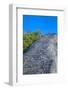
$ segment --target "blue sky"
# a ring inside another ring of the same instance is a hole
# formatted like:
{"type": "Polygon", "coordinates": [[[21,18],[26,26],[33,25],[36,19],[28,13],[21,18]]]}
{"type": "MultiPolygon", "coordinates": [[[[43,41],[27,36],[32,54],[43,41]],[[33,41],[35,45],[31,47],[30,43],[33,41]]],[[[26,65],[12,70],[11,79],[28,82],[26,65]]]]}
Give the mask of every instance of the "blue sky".
{"type": "Polygon", "coordinates": [[[44,34],[51,33],[57,33],[57,16],[43,16],[29,15],[23,15],[23,24],[24,22],[23,27],[24,32],[29,32],[27,31],[34,32],[37,30],[39,30],[42,31],[40,32],[44,34]]]}

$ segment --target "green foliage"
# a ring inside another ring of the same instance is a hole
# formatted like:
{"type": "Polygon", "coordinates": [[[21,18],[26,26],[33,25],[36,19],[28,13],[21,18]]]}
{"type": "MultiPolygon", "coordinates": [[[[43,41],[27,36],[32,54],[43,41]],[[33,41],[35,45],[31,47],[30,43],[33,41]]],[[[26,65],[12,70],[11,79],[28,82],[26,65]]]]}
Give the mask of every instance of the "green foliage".
{"type": "Polygon", "coordinates": [[[29,47],[30,47],[32,43],[39,39],[40,35],[40,33],[38,32],[31,32],[27,33],[24,33],[23,38],[23,52],[26,52],[29,47]]]}

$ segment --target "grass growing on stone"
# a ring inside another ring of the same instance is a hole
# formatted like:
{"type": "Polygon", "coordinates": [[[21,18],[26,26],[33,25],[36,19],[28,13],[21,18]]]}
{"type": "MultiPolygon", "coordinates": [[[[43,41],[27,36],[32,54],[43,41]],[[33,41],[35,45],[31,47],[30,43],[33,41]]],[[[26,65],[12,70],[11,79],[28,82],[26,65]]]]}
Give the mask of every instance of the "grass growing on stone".
{"type": "Polygon", "coordinates": [[[24,33],[23,36],[23,53],[25,53],[31,45],[32,43],[39,39],[40,35],[40,32],[27,32],[29,33],[24,33]]]}

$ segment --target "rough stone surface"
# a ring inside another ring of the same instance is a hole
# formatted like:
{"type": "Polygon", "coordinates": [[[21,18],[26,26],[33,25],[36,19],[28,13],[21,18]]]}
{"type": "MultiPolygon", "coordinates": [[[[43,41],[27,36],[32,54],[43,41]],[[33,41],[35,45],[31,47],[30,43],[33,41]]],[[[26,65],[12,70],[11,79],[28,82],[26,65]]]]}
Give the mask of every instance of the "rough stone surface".
{"type": "Polygon", "coordinates": [[[48,35],[43,37],[42,37],[31,45],[29,49],[25,54],[24,52],[23,59],[23,74],[41,74],[52,73],[56,73],[57,71],[57,35],[48,35]]]}

